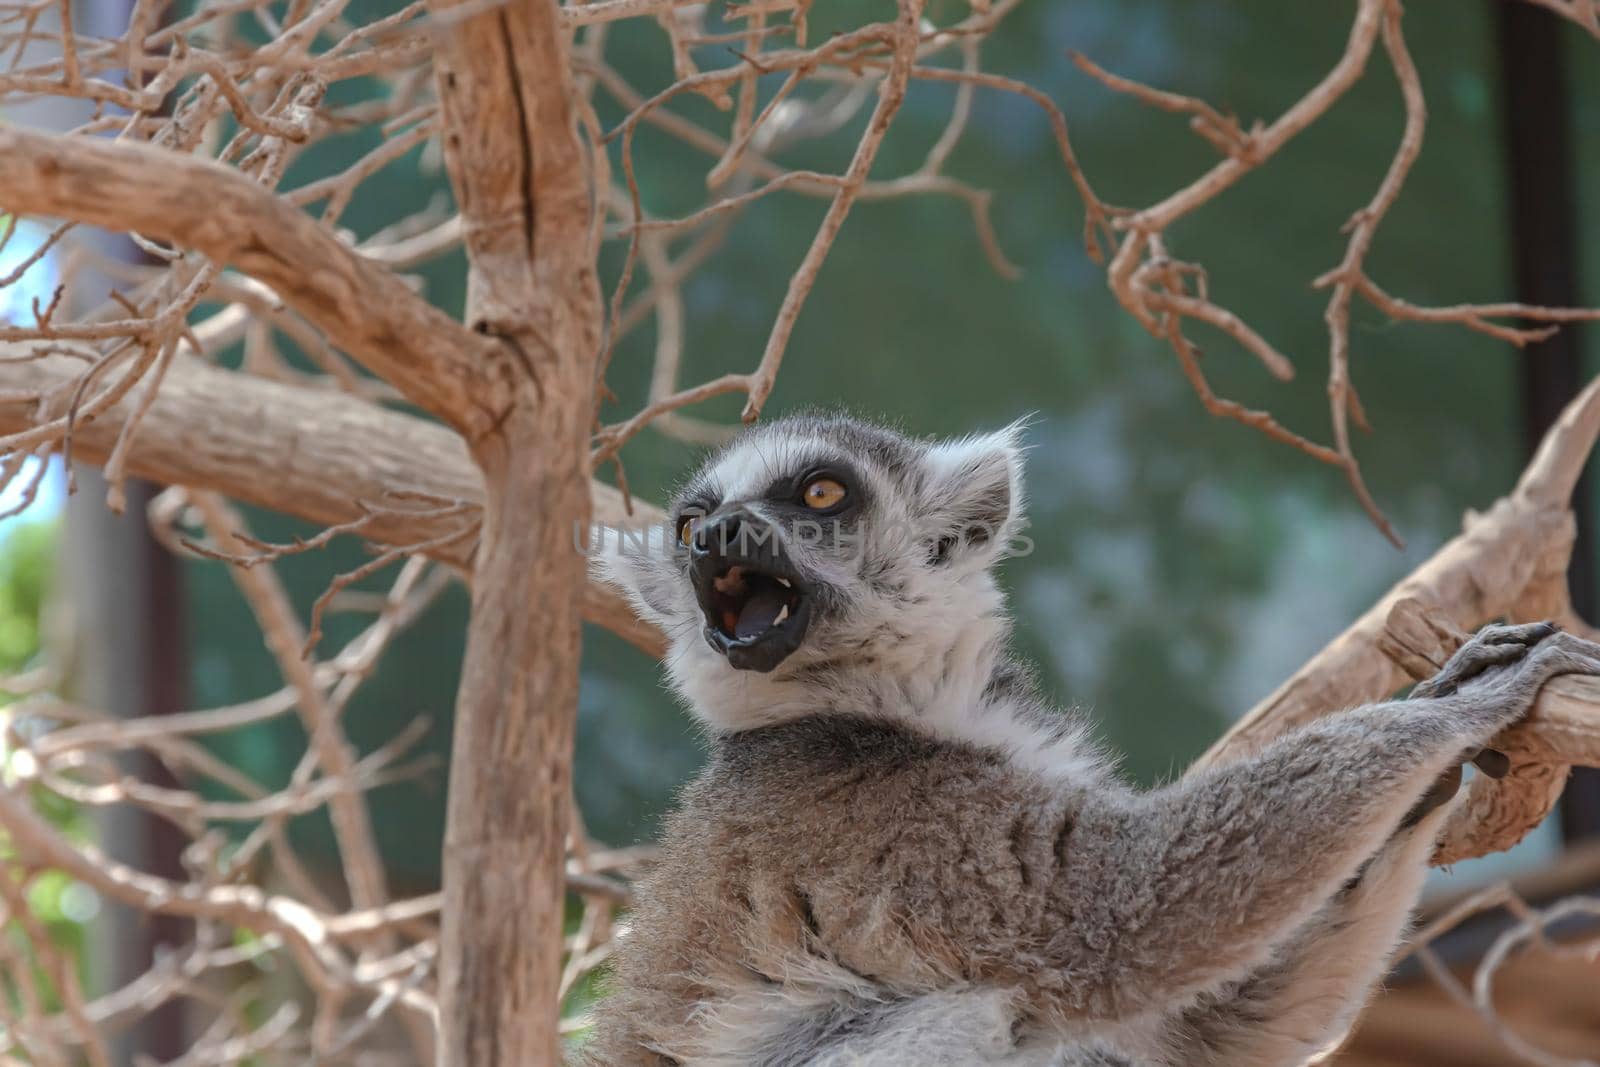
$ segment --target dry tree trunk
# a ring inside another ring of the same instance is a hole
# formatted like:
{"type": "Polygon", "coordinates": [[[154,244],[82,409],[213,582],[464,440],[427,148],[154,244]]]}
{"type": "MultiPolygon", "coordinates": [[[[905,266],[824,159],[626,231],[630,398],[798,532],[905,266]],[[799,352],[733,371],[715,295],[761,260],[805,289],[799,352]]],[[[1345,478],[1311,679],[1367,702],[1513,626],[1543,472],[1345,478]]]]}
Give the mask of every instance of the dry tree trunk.
{"type": "Polygon", "coordinates": [[[593,416],[601,317],[591,191],[560,11],[552,0],[497,6],[451,23],[454,0],[439,0],[432,6],[447,28],[434,58],[446,157],[463,222],[469,261],[467,322],[474,332],[496,338],[511,403],[499,421],[468,443],[486,484],[483,531],[474,573],[472,618],[457,702],[443,870],[445,899],[440,977],[441,1063],[461,1067],[508,1067],[560,1061],[557,1021],[562,950],[565,852],[579,655],[579,591],[585,580],[582,557],[571,548],[571,524],[589,522],[589,432],[593,416]]]}
{"type": "MultiPolygon", "coordinates": [[[[397,277],[346,247],[328,228],[237,172],[144,146],[0,129],[0,186],[11,211],[66,217],[173,241],[266,282],[347,352],[460,433],[481,476],[481,533],[473,567],[473,609],[458,699],[446,842],[440,974],[441,1064],[467,1066],[558,1062],[557,1014],[573,717],[576,703],[582,557],[570,548],[571,524],[589,520],[589,453],[601,308],[594,271],[596,232],[559,8],[549,0],[538,0],[440,20],[445,27],[435,53],[446,150],[471,264],[467,329],[415,297],[397,277]]],[[[322,502],[359,499],[324,468],[322,502]]],[[[216,409],[239,430],[242,396],[234,393],[216,409]]],[[[372,447],[359,437],[328,449],[336,457],[372,447]]],[[[236,466],[228,492],[271,479],[241,478],[236,466]]],[[[167,381],[154,402],[182,402],[167,381]]],[[[38,389],[40,367],[30,362],[30,388],[38,389]]],[[[394,417],[368,411],[374,425],[394,417]]]]}

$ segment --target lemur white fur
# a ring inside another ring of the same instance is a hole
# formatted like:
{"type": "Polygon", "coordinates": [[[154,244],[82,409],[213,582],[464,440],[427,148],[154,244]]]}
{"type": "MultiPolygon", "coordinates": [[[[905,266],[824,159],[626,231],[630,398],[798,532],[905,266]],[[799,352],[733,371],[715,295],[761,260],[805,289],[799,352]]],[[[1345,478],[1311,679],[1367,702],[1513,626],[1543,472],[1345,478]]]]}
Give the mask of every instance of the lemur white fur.
{"type": "Polygon", "coordinates": [[[1006,652],[1010,623],[991,569],[1023,530],[1019,429],[933,444],[842,417],[798,417],[750,430],[695,474],[673,507],[718,522],[776,530],[785,589],[802,590],[810,621],[792,652],[738,671],[703,604],[716,553],[697,540],[693,561],[669,530],[653,551],[610,553],[601,567],[668,636],[671,685],[710,732],[713,758],[667,829],[662,862],[644,882],[589,1060],[610,1065],[841,1067],[845,1065],[1270,1066],[1306,1063],[1342,1038],[1401,941],[1449,798],[1436,784],[1529,707],[1542,681],[1559,672],[1600,673],[1600,648],[1540,625],[1486,629],[1410,701],[1361,708],[1310,726],[1253,757],[1141,794],[1119,781],[1076,717],[1048,706],[1006,652]],[[844,485],[838,525],[818,540],[793,532],[808,515],[797,493],[817,475],[844,485]]]}
{"type": "MultiPolygon", "coordinates": [[[[917,727],[945,737],[998,748],[1034,770],[1078,780],[1103,773],[1107,761],[1086,738],[1082,724],[1060,715],[1040,717],[1031,693],[984,694],[1005,653],[1011,624],[991,567],[1024,528],[1020,422],[997,432],[926,445],[921,451],[921,473],[932,485],[965,483],[969,493],[947,496],[947,516],[930,516],[923,497],[897,489],[866,455],[853,459],[866,476],[884,478],[875,491],[872,521],[861,525],[859,552],[865,558],[903,562],[918,534],[966,519],[993,536],[985,550],[958,554],[944,570],[904,567],[905,599],[888,599],[863,584],[855,562],[786,542],[818,579],[850,593],[851,606],[820,641],[813,636],[807,655],[814,661],[845,655],[837,687],[815,672],[737,673],[699,637],[699,611],[679,574],[651,569],[673,537],[659,534],[643,560],[613,553],[598,560],[630,595],[640,614],[676,635],[666,663],[670,681],[691,712],[715,730],[743,730],[813,713],[821,696],[834,707],[901,717],[913,711],[917,727]],[[870,650],[880,658],[871,672],[853,672],[847,665],[870,650]],[[926,670],[931,655],[951,665],[934,675],[926,670]],[[1004,504],[997,513],[980,510],[985,495],[1004,504]]],[[[753,431],[711,461],[684,492],[715,486],[719,499],[747,501],[753,512],[774,522],[781,538],[788,527],[761,496],[779,471],[793,471],[826,457],[846,458],[827,436],[795,431],[807,425],[868,434],[872,428],[839,420],[806,420],[770,424],[753,431]]]]}

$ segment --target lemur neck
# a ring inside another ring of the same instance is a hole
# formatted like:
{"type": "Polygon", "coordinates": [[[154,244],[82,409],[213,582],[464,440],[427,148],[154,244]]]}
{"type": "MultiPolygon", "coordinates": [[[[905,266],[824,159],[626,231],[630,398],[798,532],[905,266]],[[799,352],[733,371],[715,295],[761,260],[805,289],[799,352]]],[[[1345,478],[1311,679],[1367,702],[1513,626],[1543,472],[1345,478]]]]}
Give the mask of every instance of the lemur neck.
{"type": "Polygon", "coordinates": [[[954,627],[864,641],[858,652],[799,674],[796,680],[811,711],[815,712],[818,695],[825,696],[827,710],[841,713],[914,720],[937,720],[970,715],[1010,694],[990,685],[997,672],[1009,668],[1004,655],[1011,625],[998,610],[954,627]]]}
{"type": "Polygon", "coordinates": [[[1017,675],[1004,658],[1010,628],[1002,596],[987,575],[978,575],[954,596],[915,619],[897,617],[888,625],[864,625],[860,631],[831,634],[827,651],[767,675],[745,675],[733,686],[713,680],[686,695],[713,727],[736,730],[770,725],[821,712],[936,721],[970,715],[992,705],[1015,699],[1016,686],[992,683],[1017,675]]]}
{"type": "Polygon", "coordinates": [[[1016,765],[1056,782],[1101,783],[1109,780],[1108,764],[1076,715],[1047,705],[1037,694],[1028,671],[1006,657],[1010,626],[999,591],[988,583],[967,591],[970,599],[957,614],[932,613],[929,624],[910,633],[863,634],[840,643],[840,653],[768,675],[746,675],[736,686],[721,681],[701,687],[683,687],[699,714],[719,733],[774,725],[820,714],[888,720],[931,737],[999,752],[1016,765]],[[951,616],[965,620],[959,625],[948,625],[951,616]]]}

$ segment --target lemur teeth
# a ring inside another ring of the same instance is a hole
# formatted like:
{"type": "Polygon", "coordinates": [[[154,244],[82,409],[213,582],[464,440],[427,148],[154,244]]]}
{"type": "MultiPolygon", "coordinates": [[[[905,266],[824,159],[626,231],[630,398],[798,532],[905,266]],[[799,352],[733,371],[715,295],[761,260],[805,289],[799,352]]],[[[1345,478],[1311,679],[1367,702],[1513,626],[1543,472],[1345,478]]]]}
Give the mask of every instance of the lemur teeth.
{"type": "Polygon", "coordinates": [[[775,626],[783,623],[788,616],[789,612],[788,605],[784,605],[776,617],[773,624],[775,626]]]}
{"type": "Polygon", "coordinates": [[[781,577],[779,577],[775,580],[784,587],[788,588],[792,587],[790,581],[781,577]]]}

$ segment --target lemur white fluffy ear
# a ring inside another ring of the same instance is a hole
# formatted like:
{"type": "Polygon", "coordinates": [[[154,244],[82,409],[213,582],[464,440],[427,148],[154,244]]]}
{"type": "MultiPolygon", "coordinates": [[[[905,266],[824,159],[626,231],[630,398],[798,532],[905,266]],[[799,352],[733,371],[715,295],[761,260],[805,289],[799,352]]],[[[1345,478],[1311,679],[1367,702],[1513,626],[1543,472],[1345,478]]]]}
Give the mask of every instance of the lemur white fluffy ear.
{"type": "Polygon", "coordinates": [[[1022,434],[1026,423],[1019,421],[997,432],[952,440],[935,445],[925,457],[924,515],[934,528],[930,532],[930,560],[940,566],[986,565],[1002,555],[1023,521],[1022,434]]]}
{"type": "Polygon", "coordinates": [[[574,530],[574,545],[587,556],[589,577],[615,587],[627,597],[642,617],[658,626],[666,626],[672,619],[675,568],[672,564],[673,534],[664,523],[652,526],[625,529],[597,525],[589,530],[587,547],[583,545],[581,532],[574,530]]]}

